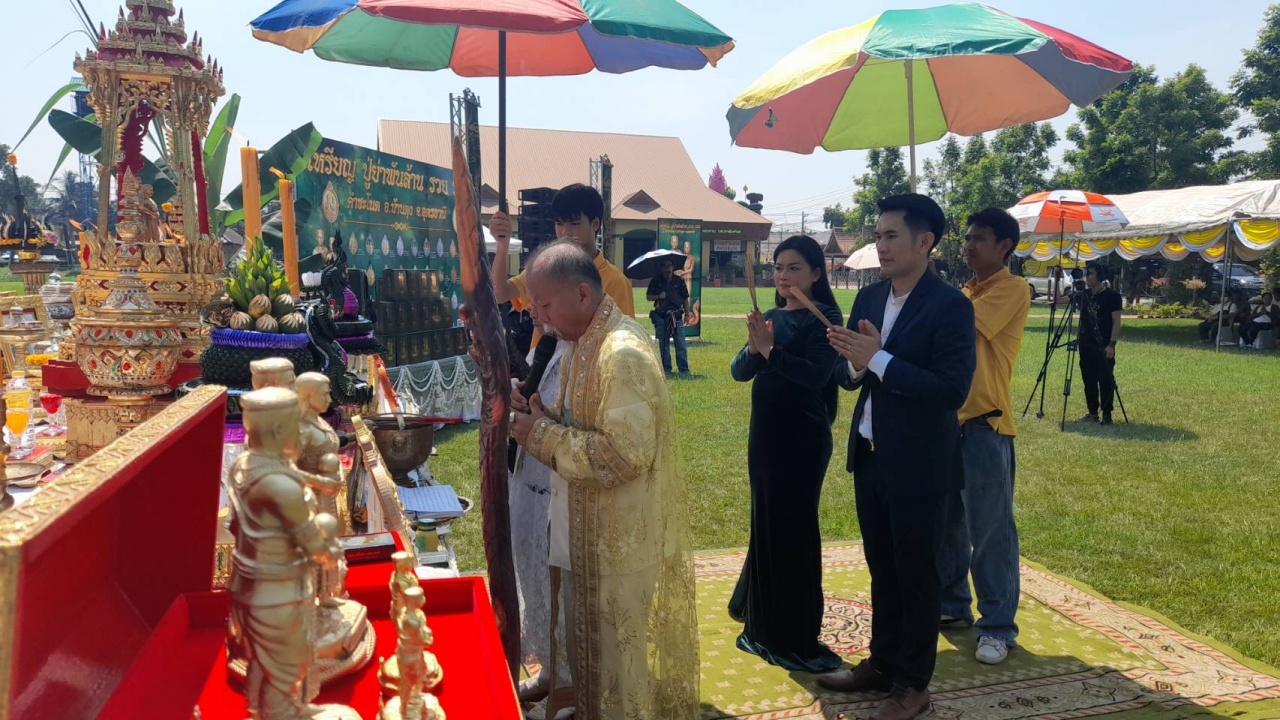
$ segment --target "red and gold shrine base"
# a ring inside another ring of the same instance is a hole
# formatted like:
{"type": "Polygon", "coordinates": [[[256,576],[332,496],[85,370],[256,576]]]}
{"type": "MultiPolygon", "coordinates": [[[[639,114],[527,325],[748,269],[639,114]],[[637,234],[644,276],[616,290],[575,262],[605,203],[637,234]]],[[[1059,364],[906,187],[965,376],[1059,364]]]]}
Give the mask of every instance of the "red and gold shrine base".
{"type": "MultiPolygon", "coordinates": [[[[247,715],[244,695],[227,680],[225,638],[230,597],[224,593],[187,594],[175,602],[141,650],[98,720],[135,720],[143,717],[158,720],[188,720],[198,705],[202,720],[243,720],[247,715]]],[[[509,678],[487,592],[481,577],[423,581],[428,621],[436,640],[431,648],[444,670],[444,680],[435,692],[447,717],[471,720],[520,720],[521,714],[513,685],[509,678]]],[[[350,584],[357,567],[348,578],[351,598],[366,605],[377,638],[375,661],[361,671],[325,687],[316,703],[341,703],[354,708],[365,720],[376,720],[380,695],[377,659],[395,656],[396,634],[388,618],[390,562],[358,566],[357,582],[382,579],[376,586],[350,584]]]]}
{"type": "MultiPolygon", "coordinates": [[[[78,398],[87,397],[86,391],[90,383],[75,361],[51,360],[44,367],[43,382],[48,391],[67,397],[78,398]]],[[[176,387],[200,376],[198,357],[194,362],[178,361],[175,370],[166,383],[171,387],[176,387]]]]}

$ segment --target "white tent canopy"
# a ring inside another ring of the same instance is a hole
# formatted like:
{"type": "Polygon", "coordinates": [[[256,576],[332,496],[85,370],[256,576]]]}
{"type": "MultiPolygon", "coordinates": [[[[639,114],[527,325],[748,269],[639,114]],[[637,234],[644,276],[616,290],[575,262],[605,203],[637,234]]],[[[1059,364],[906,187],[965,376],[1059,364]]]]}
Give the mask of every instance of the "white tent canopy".
{"type": "Polygon", "coordinates": [[[1198,252],[1209,262],[1223,260],[1229,232],[1233,256],[1247,260],[1254,259],[1280,240],[1280,180],[1250,181],[1218,186],[1203,186],[1108,196],[1130,221],[1126,228],[1067,236],[1024,235],[1016,250],[1017,255],[1043,261],[1061,254],[1075,256],[1078,251],[1080,260],[1091,260],[1113,252],[1128,260],[1159,254],[1170,260],[1181,260],[1191,252],[1198,252]]]}
{"type": "MultiPolygon", "coordinates": [[[[489,231],[487,227],[482,227],[486,251],[488,253],[496,253],[496,241],[489,231]]],[[[508,254],[520,254],[522,251],[522,242],[516,238],[511,238],[508,254]]]]}

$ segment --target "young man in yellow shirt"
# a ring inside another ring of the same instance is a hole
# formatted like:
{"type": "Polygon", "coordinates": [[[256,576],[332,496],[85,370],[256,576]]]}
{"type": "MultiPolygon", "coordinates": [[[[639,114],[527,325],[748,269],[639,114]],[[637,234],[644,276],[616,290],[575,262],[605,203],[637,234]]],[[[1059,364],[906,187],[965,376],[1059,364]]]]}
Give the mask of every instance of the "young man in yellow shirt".
{"type": "MultiPolygon", "coordinates": [[[[572,184],[559,190],[552,201],[557,237],[571,240],[590,255],[602,278],[604,290],[627,316],[635,318],[634,297],[631,283],[620,270],[606,259],[596,246],[596,236],[600,229],[604,210],[603,199],[594,188],[581,184],[572,184]]],[[[512,228],[510,217],[506,213],[498,212],[491,217],[489,229],[495,240],[496,249],[493,272],[498,303],[519,301],[525,306],[529,305],[524,272],[508,279],[509,269],[509,251],[512,228]]],[[[540,328],[535,327],[531,347],[535,347],[541,335],[540,328]]]]}
{"type": "Polygon", "coordinates": [[[1031,297],[1024,280],[1009,273],[1006,264],[1020,237],[1017,221],[1001,208],[987,208],[969,217],[962,254],[975,276],[962,288],[973,304],[976,329],[976,368],[966,402],[959,412],[965,487],[947,503],[938,562],[942,591],[942,629],[974,625],[969,586],[970,573],[978,596],[977,661],[996,665],[1005,659],[1018,633],[1015,617],[1020,593],[1018,540],[1013,509],[1015,462],[1011,391],[1013,367],[1021,345],[1031,297]]]}

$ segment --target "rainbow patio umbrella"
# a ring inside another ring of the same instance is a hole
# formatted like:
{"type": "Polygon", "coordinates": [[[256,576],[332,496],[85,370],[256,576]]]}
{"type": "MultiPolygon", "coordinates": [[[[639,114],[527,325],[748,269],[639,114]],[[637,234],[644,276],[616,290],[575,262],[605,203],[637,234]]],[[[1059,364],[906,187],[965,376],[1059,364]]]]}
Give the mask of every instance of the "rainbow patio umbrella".
{"type": "Polygon", "coordinates": [[[1069,33],[974,2],[923,9],[886,11],[858,25],[823,35],[789,54],[733,102],[727,114],[732,139],[739,146],[786,150],[807,155],[819,146],[829,151],[910,145],[911,184],[914,189],[916,172],[915,144],[939,139],[948,132],[971,135],[1061,115],[1073,104],[1083,107],[1123,83],[1132,71],[1132,62],[1069,33]]]}
{"type": "Polygon", "coordinates": [[[250,23],[255,37],[300,52],[310,50],[327,61],[426,71],[449,69],[464,77],[499,77],[499,191],[504,207],[506,198],[505,83],[506,75],[529,76],[577,75],[592,71],[623,73],[648,67],[694,70],[713,64],[734,48],[732,38],[674,0],[398,0],[285,0],[250,23]]]}

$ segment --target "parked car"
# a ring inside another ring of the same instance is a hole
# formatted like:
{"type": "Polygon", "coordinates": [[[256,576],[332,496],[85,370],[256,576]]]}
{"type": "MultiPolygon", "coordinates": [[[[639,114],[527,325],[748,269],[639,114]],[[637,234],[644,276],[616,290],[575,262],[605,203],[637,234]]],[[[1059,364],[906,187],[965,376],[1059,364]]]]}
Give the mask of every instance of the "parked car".
{"type": "Polygon", "coordinates": [[[1028,276],[1024,277],[1030,289],[1032,299],[1045,298],[1053,301],[1070,290],[1068,274],[1064,278],[1056,280],[1048,276],[1028,276]]]}
{"type": "MultiPolygon", "coordinates": [[[[1230,276],[1227,280],[1227,291],[1229,295],[1238,292],[1246,292],[1250,298],[1262,293],[1265,288],[1265,279],[1252,267],[1242,264],[1232,264],[1230,276]]],[[[1220,296],[1223,286],[1223,272],[1225,268],[1224,263],[1213,263],[1210,277],[1206,280],[1211,302],[1216,302],[1220,296]]]]}

